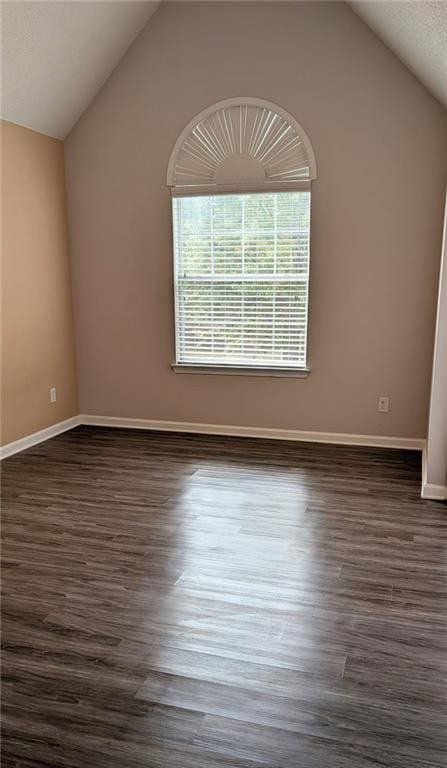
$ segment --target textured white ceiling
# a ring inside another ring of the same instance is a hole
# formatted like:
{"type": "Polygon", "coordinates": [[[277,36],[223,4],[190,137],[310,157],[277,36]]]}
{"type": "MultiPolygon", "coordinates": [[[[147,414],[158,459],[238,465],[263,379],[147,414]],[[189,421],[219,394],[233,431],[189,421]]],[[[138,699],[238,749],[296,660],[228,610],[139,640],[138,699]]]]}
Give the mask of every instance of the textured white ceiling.
{"type": "Polygon", "coordinates": [[[104,0],[39,1],[12,0],[2,3],[2,74],[1,117],[57,138],[64,138],[93,98],[159,4],[142,0],[104,0]]]}
{"type": "MultiPolygon", "coordinates": [[[[160,3],[145,0],[7,0],[2,2],[2,76],[1,117],[58,138],[64,139],[160,3]]],[[[420,0],[351,0],[350,6],[399,57],[443,104],[447,106],[447,0],[430,1],[420,0]]]]}
{"type": "Polygon", "coordinates": [[[354,10],[432,93],[436,96],[441,103],[447,106],[447,0],[434,1],[416,0],[351,0],[350,5],[354,10]]]}

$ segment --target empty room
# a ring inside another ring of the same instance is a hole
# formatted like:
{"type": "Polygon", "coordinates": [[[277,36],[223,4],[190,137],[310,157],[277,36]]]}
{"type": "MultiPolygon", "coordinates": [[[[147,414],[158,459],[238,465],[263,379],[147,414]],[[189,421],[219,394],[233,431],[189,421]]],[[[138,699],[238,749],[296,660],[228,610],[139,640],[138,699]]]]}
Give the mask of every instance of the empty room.
{"type": "Polygon", "coordinates": [[[2,768],[447,768],[447,2],[373,1],[7,0],[1,4],[1,171],[2,273],[1,298],[2,768]]]}

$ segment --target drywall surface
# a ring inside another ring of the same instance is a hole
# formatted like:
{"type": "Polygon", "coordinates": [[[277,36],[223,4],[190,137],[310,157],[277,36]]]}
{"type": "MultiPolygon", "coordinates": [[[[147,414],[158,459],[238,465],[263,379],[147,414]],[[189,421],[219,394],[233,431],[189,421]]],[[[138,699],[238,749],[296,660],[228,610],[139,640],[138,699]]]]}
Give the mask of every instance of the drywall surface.
{"type": "Polygon", "coordinates": [[[63,149],[63,142],[4,121],[2,127],[2,395],[2,444],[8,443],[50,426],[78,413],[78,406],[68,246],[63,149]],[[56,386],[57,398],[56,403],[50,403],[49,389],[56,386]]]}
{"type": "Polygon", "coordinates": [[[81,412],[90,414],[419,438],[426,436],[446,169],[446,116],[441,106],[345,3],[163,3],[67,139],[66,144],[70,235],[81,412]],[[319,175],[312,188],[312,203],[309,378],[299,379],[174,374],[171,368],[174,346],[170,196],[165,184],[169,154],[181,130],[193,116],[214,102],[241,95],[269,99],[291,113],[303,126],[315,149],[319,175]],[[390,413],[377,413],[377,397],[390,397],[390,413]]]}
{"type": "Polygon", "coordinates": [[[447,487],[447,199],[444,222],[443,250],[438,298],[438,303],[431,392],[429,416],[429,423],[426,458],[427,484],[443,487],[447,487]]]}

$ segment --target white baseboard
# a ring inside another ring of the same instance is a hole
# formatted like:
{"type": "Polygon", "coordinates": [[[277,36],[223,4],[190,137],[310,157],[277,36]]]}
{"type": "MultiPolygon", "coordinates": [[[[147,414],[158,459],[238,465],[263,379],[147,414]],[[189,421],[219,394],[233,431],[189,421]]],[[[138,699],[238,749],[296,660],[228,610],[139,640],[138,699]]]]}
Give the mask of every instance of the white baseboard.
{"type": "Polygon", "coordinates": [[[443,501],[447,499],[447,486],[437,485],[433,484],[423,483],[422,486],[421,497],[425,499],[429,499],[434,500],[443,501]]]}
{"type": "Polygon", "coordinates": [[[334,433],[255,427],[184,422],[102,416],[84,414],[80,416],[81,423],[86,425],[136,429],[168,431],[190,433],[271,439],[327,443],[358,446],[381,447],[400,449],[423,450],[425,443],[424,439],[334,433]]]}
{"type": "Polygon", "coordinates": [[[6,444],[0,448],[0,459],[4,459],[27,449],[80,425],[81,423],[81,416],[75,416],[55,424],[49,427],[17,440],[6,444]]]}
{"type": "Polygon", "coordinates": [[[443,501],[447,499],[447,486],[443,485],[431,484],[427,482],[427,466],[426,447],[424,447],[422,454],[422,479],[421,498],[439,501],[443,501]]]}
{"type": "MultiPolygon", "coordinates": [[[[186,422],[115,417],[82,414],[63,421],[6,445],[0,448],[0,459],[6,458],[38,444],[80,425],[86,425],[145,430],[244,437],[324,443],[344,445],[391,448],[396,449],[424,450],[425,440],[421,439],[335,433],[255,427],[186,422]]],[[[443,496],[427,496],[427,498],[446,498],[443,496]]]]}

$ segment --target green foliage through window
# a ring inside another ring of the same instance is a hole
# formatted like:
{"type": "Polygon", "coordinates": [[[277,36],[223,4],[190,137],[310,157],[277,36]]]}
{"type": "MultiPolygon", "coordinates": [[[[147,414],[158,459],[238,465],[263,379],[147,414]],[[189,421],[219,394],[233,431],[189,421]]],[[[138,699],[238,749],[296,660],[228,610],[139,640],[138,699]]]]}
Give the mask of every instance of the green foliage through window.
{"type": "Polygon", "coordinates": [[[173,199],[176,310],[176,342],[178,363],[270,367],[303,368],[306,364],[309,266],[310,191],[290,191],[282,192],[180,197],[173,199]]]}

